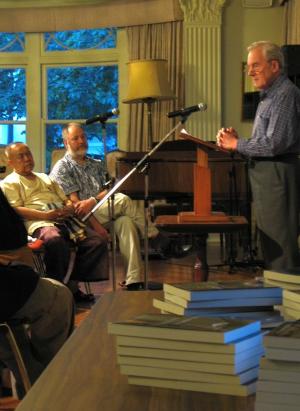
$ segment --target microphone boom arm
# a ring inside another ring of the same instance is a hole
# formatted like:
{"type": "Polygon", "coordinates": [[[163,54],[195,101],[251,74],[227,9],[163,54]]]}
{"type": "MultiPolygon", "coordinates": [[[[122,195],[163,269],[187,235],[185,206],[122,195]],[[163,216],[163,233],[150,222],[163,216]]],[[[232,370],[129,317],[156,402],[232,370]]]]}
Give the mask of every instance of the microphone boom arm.
{"type": "Polygon", "coordinates": [[[82,220],[84,222],[88,220],[102,204],[103,204],[117,191],[119,187],[121,187],[126,180],[139,169],[143,168],[142,167],[147,161],[170,136],[184,123],[183,119],[177,123],[175,127],[168,132],[161,141],[157,143],[153,149],[147,153],[145,155],[123,178],[114,185],[114,186],[93,208],[82,220]]]}

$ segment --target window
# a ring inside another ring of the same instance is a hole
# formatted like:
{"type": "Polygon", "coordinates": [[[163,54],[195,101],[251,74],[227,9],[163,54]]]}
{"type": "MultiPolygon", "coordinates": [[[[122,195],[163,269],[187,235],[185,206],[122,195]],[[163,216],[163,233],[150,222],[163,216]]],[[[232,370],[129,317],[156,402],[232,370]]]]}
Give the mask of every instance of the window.
{"type": "MultiPolygon", "coordinates": [[[[5,91],[0,95],[0,144],[5,145],[13,141],[26,141],[32,150],[36,165],[36,171],[50,171],[51,153],[54,148],[62,147],[61,126],[70,121],[79,121],[84,123],[85,119],[111,110],[119,105],[120,96],[119,89],[120,67],[119,31],[111,27],[110,29],[69,31],[52,33],[20,33],[14,34],[0,33],[0,88],[5,91]]],[[[105,150],[111,151],[117,148],[120,129],[118,117],[112,117],[107,122],[105,131],[102,124],[96,123],[86,127],[89,144],[89,153],[97,157],[103,157],[105,150]]],[[[122,62],[127,60],[125,55],[122,62]]]]}

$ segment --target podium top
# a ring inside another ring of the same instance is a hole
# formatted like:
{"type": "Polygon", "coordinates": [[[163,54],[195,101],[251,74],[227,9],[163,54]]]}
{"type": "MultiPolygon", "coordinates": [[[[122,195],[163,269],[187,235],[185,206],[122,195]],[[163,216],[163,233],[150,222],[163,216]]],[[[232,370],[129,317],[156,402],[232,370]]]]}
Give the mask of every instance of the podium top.
{"type": "Polygon", "coordinates": [[[214,143],[202,140],[202,139],[193,136],[189,134],[184,130],[182,130],[179,135],[179,137],[185,140],[190,141],[194,143],[198,146],[199,149],[201,149],[206,152],[216,151],[217,152],[221,152],[229,154],[230,152],[227,150],[221,148],[214,143]]]}

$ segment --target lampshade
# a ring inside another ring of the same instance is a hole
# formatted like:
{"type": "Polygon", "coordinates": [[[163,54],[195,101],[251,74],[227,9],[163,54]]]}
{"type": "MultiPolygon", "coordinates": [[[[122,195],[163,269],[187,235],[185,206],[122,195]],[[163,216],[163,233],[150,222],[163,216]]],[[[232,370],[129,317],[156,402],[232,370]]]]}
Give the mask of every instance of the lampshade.
{"type": "Polygon", "coordinates": [[[155,60],[135,60],[128,63],[129,82],[127,98],[122,101],[125,103],[135,103],[144,102],[148,100],[167,100],[175,98],[175,97],[168,83],[167,70],[167,61],[162,59],[157,59],[155,60]]]}

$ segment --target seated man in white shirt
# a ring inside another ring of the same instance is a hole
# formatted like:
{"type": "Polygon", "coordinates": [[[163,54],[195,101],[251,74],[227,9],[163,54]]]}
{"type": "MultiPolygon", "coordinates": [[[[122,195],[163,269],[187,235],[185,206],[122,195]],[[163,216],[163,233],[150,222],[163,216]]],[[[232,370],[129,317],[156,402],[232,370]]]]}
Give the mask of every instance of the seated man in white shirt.
{"type": "Polygon", "coordinates": [[[108,273],[103,270],[103,256],[105,259],[107,252],[107,241],[89,227],[80,228],[75,232],[67,219],[73,216],[74,212],[73,204],[65,195],[57,183],[46,174],[33,172],[34,162],[30,149],[25,143],[13,143],[6,148],[6,153],[9,165],[15,170],[1,182],[1,187],[9,202],[23,218],[29,235],[43,240],[45,249],[44,261],[46,266],[47,276],[63,282],[65,276],[67,272],[70,256],[70,250],[71,238],[75,242],[77,250],[73,272],[71,276],[72,281],[69,285],[77,302],[88,302],[94,299],[93,295],[81,293],[76,280],[85,276],[89,279],[108,279],[108,273]]]}

